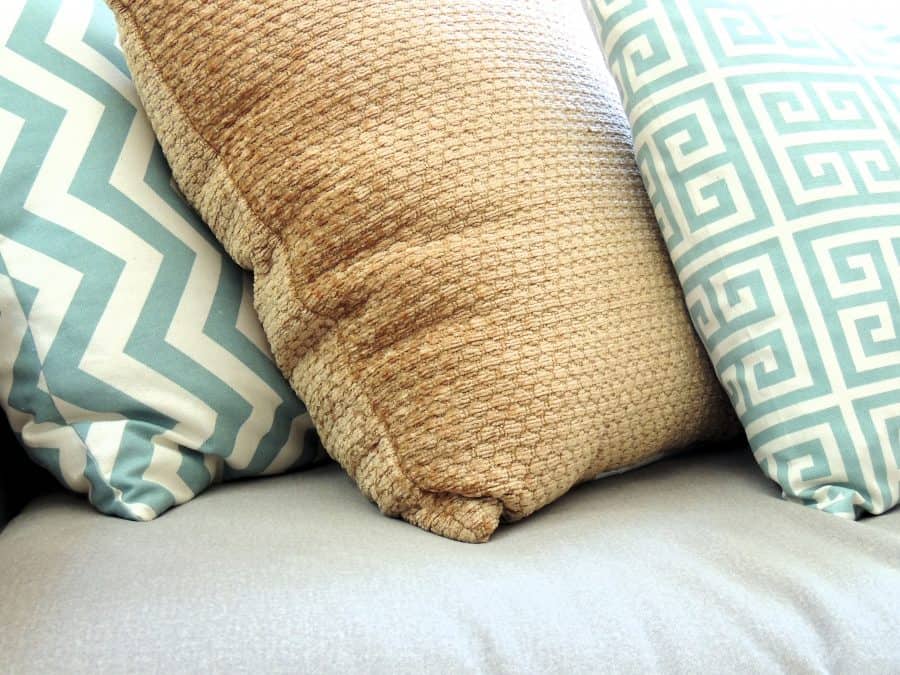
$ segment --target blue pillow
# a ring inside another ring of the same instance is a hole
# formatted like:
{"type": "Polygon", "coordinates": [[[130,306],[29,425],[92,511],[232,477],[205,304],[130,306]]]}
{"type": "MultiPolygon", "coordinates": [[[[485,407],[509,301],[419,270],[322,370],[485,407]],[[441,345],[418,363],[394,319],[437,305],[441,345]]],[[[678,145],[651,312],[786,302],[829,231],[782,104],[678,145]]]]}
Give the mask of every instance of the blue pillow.
{"type": "Polygon", "coordinates": [[[31,456],[71,489],[89,494],[93,504],[104,513],[146,521],[189,499],[217,480],[281,472],[315,463],[324,456],[306,410],[276,369],[254,311],[248,276],[231,262],[172,186],[170,172],[139,103],[119,48],[112,14],[100,0],[6,2],[0,16],[0,402],[31,456]]]}
{"type": "Polygon", "coordinates": [[[790,499],[848,518],[886,511],[900,501],[900,34],[900,13],[888,2],[869,15],[862,4],[711,0],[656,2],[637,0],[586,0],[586,5],[632,124],[637,158],[696,327],[742,421],[759,464],[790,499]],[[885,18],[858,22],[860,15],[885,18]]]}

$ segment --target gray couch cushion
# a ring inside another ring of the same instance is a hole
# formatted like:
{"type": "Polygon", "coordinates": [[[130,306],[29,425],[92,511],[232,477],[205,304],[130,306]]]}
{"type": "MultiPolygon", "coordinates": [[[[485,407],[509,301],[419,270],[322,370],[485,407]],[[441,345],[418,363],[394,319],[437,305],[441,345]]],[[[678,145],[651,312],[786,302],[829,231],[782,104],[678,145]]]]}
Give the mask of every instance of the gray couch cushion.
{"type": "Polygon", "coordinates": [[[781,501],[746,451],[677,457],[638,471],[583,486],[530,519],[502,529],[488,545],[468,545],[446,540],[379,515],[335,466],[291,476],[220,487],[152,523],[137,524],[99,516],[73,497],[61,495],[39,498],[0,535],[1,654],[13,672],[454,672],[676,672],[900,672],[897,632],[900,619],[900,511],[854,524],[781,501]]]}

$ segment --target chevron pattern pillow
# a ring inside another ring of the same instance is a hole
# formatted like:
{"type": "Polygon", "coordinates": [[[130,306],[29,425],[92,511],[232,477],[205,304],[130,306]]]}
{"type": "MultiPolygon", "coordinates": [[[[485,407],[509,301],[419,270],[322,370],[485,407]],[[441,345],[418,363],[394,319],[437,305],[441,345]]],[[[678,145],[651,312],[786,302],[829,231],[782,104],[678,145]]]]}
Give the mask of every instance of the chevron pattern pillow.
{"type": "Polygon", "coordinates": [[[192,498],[216,480],[280,472],[314,463],[323,455],[306,411],[275,367],[253,308],[246,275],[229,260],[172,186],[170,173],[142,110],[118,47],[113,15],[101,1],[6,0],[0,15],[0,401],[32,457],[71,489],[87,494],[101,512],[144,521],[192,498]]]}
{"type": "Polygon", "coordinates": [[[886,3],[853,6],[853,16],[890,17],[864,24],[854,21],[845,3],[711,0],[651,1],[594,0],[586,3],[632,124],[638,161],[697,328],[747,432],[759,463],[791,499],[847,518],[886,511],[900,501],[900,38],[896,30],[899,14],[886,3]]]}

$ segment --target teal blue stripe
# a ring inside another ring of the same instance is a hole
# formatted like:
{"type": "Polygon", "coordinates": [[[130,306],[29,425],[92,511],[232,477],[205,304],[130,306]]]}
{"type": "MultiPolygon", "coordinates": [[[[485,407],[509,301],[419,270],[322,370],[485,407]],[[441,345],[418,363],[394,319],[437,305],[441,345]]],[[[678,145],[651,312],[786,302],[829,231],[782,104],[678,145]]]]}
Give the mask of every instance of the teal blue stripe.
{"type": "Polygon", "coordinates": [[[811,427],[827,426],[834,436],[847,477],[845,481],[835,481],[832,477],[832,468],[828,462],[824,447],[818,439],[792,445],[772,455],[777,467],[777,481],[783,486],[791,486],[792,482],[788,473],[794,461],[799,459],[812,460],[812,466],[801,471],[800,476],[804,482],[813,481],[814,487],[792,491],[794,495],[809,505],[817,505],[812,493],[821,486],[821,481],[826,480],[833,489],[834,494],[842,496],[842,500],[827,510],[831,512],[849,514],[857,517],[861,510],[851,504],[856,492],[862,497],[864,510],[871,510],[873,504],[871,495],[867,488],[859,456],[856,451],[840,409],[834,407],[821,410],[793,417],[783,422],[769,426],[757,434],[747,436],[752,447],[759,447],[786,435],[803,431],[811,427]]]}
{"type": "Polygon", "coordinates": [[[177,308],[193,262],[194,253],[147,214],[107,184],[136,112],[112,87],[76,63],[64,58],[41,41],[31,40],[21,44],[11,39],[10,47],[32,61],[72,83],[106,105],[100,124],[70,189],[72,194],[118,220],[163,254],[161,268],[125,350],[127,354],[184,386],[188,391],[203,399],[208,391],[216,391],[220,409],[228,409],[229,415],[218,415],[214,432],[199,450],[220,453],[233,447],[238,430],[251,413],[250,405],[224,382],[166,342],[165,336],[177,308]]]}
{"type": "Polygon", "coordinates": [[[83,39],[84,43],[88,45],[101,54],[130,79],[130,75],[125,58],[121,51],[116,47],[115,40],[117,32],[114,16],[102,0],[94,0],[94,9],[88,26],[83,39]]]}
{"type": "MultiPolygon", "coordinates": [[[[727,166],[733,167],[751,209],[750,217],[722,232],[705,236],[672,261],[680,275],[687,266],[733,240],[772,226],[774,219],[768,210],[758,181],[744,179],[754,174],[746,162],[740,141],[726,119],[714,119],[715,129],[707,129],[683,117],[665,125],[656,126],[656,117],[681,109],[697,101],[703,102],[706,107],[715,106],[719,95],[711,85],[703,85],[679,97],[672,98],[649,109],[636,120],[633,129],[636,137],[644,133],[649,125],[653,125],[652,141],[639,146],[636,153],[638,163],[644,171],[648,171],[658,186],[666,185],[675,190],[678,200],[671,200],[685,211],[685,220],[692,232],[698,232],[729,215],[735,202],[723,180],[706,189],[706,197],[714,192],[725,205],[708,213],[700,214],[693,211],[687,185],[690,180],[708,176],[712,170],[727,166]],[[691,140],[685,150],[690,149],[691,144],[704,145],[714,132],[725,148],[721,153],[704,159],[683,170],[678,169],[672,156],[666,154],[658,167],[650,147],[665,148],[668,138],[679,132],[688,132],[691,140]]],[[[665,201],[666,222],[676,231],[667,238],[667,245],[673,249],[680,244],[688,233],[680,232],[675,224],[679,222],[662,193],[650,195],[655,205],[665,201]]],[[[751,136],[763,136],[759,130],[750,131],[751,136]]]]}
{"type": "MultiPolygon", "coordinates": [[[[132,513],[116,499],[114,486],[122,490],[126,501],[145,504],[160,513],[174,505],[174,496],[167,488],[142,478],[153,459],[152,440],[171,431],[177,422],[79,369],[85,350],[125,268],[125,261],[58,225],[24,210],[24,201],[33,187],[40,164],[58,133],[66,111],[6,80],[0,80],[0,106],[26,121],[8,162],[0,176],[0,219],[6,236],[81,273],[74,297],[43,364],[39,360],[29,332],[19,352],[9,404],[35,416],[37,421],[66,424],[50,397],[37,386],[41,374],[54,395],[114,419],[127,419],[119,448],[101,448],[115,458],[110,480],[100,474],[98,459],[89,454],[85,474],[91,485],[91,499],[102,511],[132,518],[132,513]]],[[[58,1],[28,0],[6,48],[60,78],[103,106],[102,115],[68,189],[70,196],[112,218],[160,254],[160,265],[125,348],[125,354],[187,390],[216,412],[212,436],[198,449],[178,448],[175,471],[194,494],[207,487],[212,478],[203,462],[205,454],[231,455],[240,428],[253,408],[230,384],[227,367],[211,373],[165,340],[195,261],[195,253],[147,213],[108,183],[132,124],[145,124],[129,101],[85,67],[47,45],[45,39],[61,5],[58,1]]],[[[231,263],[204,224],[171,187],[171,173],[158,146],[154,147],[143,177],[146,186],[185,220],[222,264],[210,311],[197,328],[237,358],[248,370],[257,373],[282,400],[258,448],[241,448],[241,454],[251,453],[250,465],[241,471],[229,469],[225,476],[244,477],[264,471],[283,450],[294,423],[308,424],[304,409],[267,355],[236,328],[243,301],[244,273],[231,263]]],[[[125,61],[114,43],[116,26],[105,4],[96,0],[84,41],[127,76],[125,61]]],[[[298,467],[319,460],[325,455],[314,432],[306,432],[298,467]]],[[[36,289],[13,279],[14,290],[27,317],[33,309],[36,289]]],[[[58,449],[31,449],[32,455],[60,478],[58,449]]],[[[84,442],[96,423],[84,418],[71,426],[84,442]]],[[[171,415],[195,425],[194,413],[174,411],[171,415]]],[[[141,170],[131,162],[127,170],[141,170]]]]}
{"type": "MultiPolygon", "coordinates": [[[[112,414],[131,409],[142,409],[142,405],[106,383],[82,372],[78,365],[121,272],[122,262],[104,250],[43,219],[24,211],[24,200],[30,192],[40,166],[29,163],[9,163],[0,177],[0,192],[7,197],[0,201],[0,216],[3,222],[14,223],[8,232],[16,241],[53,258],[84,274],[71,306],[59,329],[66,338],[55,340],[41,368],[35,353],[27,368],[17,369],[10,404],[22,410],[38,410],[32,397],[39,396],[36,382],[21,378],[22,373],[43,373],[49,389],[62,399],[78,401],[79,407],[112,414]],[[28,401],[18,397],[21,391],[27,391],[28,401]]],[[[29,156],[45,156],[65,113],[44,100],[0,78],[0,98],[7,109],[26,120],[13,152],[29,156]]],[[[23,42],[27,45],[41,44],[52,21],[38,22],[36,17],[31,17],[21,30],[16,31],[7,46],[13,49],[23,42]]],[[[150,437],[137,438],[131,453],[135,458],[141,458],[146,468],[152,455],[150,437]]],[[[102,510],[123,515],[111,495],[100,491],[91,499],[102,510]]],[[[145,419],[151,418],[159,431],[173,427],[174,421],[152,410],[142,410],[145,419]]],[[[53,408],[55,422],[61,424],[65,421],[53,408]]],[[[53,406],[49,397],[45,397],[44,405],[53,406]]],[[[50,414],[45,408],[42,418],[50,414]]],[[[164,488],[153,486],[158,491],[164,488]]]]}

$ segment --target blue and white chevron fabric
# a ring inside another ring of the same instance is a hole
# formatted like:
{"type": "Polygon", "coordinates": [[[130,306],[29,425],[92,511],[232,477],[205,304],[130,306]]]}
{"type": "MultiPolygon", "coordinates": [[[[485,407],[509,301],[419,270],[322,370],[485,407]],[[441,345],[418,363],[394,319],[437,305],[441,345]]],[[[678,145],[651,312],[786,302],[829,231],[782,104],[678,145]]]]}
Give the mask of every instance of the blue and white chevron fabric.
{"type": "Polygon", "coordinates": [[[193,497],[216,480],[281,472],[313,463],[323,455],[307,413],[275,367],[253,308],[247,276],[232,264],[172,186],[169,170],[142,110],[119,49],[112,15],[100,0],[4,0],[0,9],[0,401],[32,457],[71,489],[87,494],[100,511],[131,519],[148,520],[193,497]]]}
{"type": "Polygon", "coordinates": [[[789,0],[586,0],[586,7],[622,95],[632,125],[638,162],[683,288],[696,327],[744,425],[758,462],[789,498],[847,518],[886,511],[900,501],[900,10],[891,3],[830,3],[789,0]]]}

